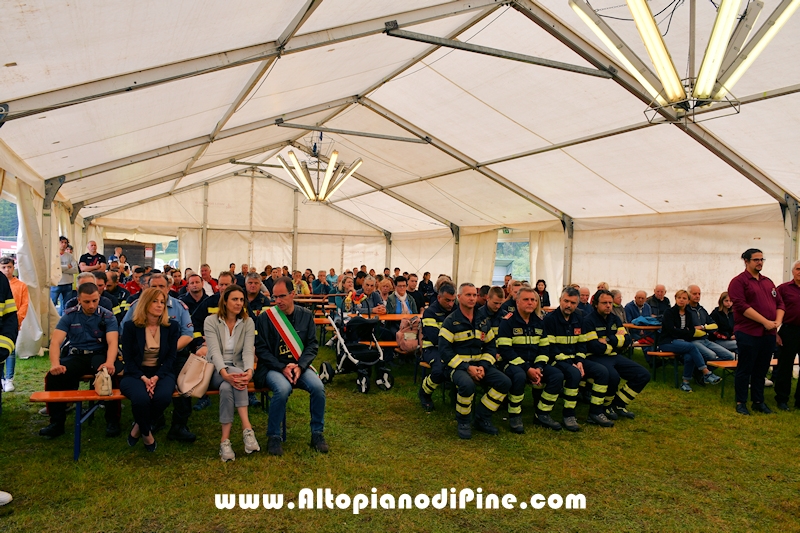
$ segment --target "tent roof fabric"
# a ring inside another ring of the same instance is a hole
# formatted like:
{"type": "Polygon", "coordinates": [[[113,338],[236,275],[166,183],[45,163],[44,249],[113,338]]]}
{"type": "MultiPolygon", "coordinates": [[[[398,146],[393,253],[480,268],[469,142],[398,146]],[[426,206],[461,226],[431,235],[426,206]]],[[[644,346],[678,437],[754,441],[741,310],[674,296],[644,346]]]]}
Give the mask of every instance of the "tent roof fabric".
{"type": "MultiPolygon", "coordinates": [[[[732,91],[742,103],[739,113],[712,110],[694,116],[695,124],[648,123],[643,100],[622,71],[616,79],[603,79],[396,38],[382,32],[387,21],[398,20],[402,29],[582,66],[618,65],[564,0],[416,0],[399,3],[358,0],[198,1],[78,2],[36,0],[6,8],[0,51],[0,103],[9,103],[9,115],[0,129],[0,160],[23,161],[41,181],[65,175],[60,198],[78,208],[82,217],[120,229],[148,227],[152,233],[169,232],[169,224],[197,226],[197,206],[180,208],[180,199],[203,202],[197,184],[243,174],[258,179],[254,189],[291,203],[291,195],[264,179],[295,187],[281,168],[271,168],[292,149],[299,157],[311,131],[278,126],[275,121],[423,140],[417,143],[325,132],[345,163],[361,158],[364,165],[331,199],[338,212],[304,223],[307,231],[328,232],[331,224],[351,224],[362,234],[378,228],[394,234],[440,231],[452,225],[476,230],[556,222],[565,215],[590,227],[603,218],[620,227],[650,223],[653,217],[708,212],[731,215],[784,201],[782,194],[800,199],[797,149],[800,138],[800,16],[793,16],[732,91]],[[167,199],[171,208],[146,209],[147,199],[167,199]],[[229,159],[269,165],[255,173],[229,159]]],[[[679,4],[673,17],[656,17],[679,72],[688,76],[688,7],[679,4]]],[[[599,0],[591,3],[632,50],[649,65],[649,58],[623,3],[599,0]]],[[[717,11],[710,2],[697,6],[697,54],[701,57],[717,11]]],[[[669,0],[652,0],[651,7],[656,13],[669,5],[669,0]]],[[[279,229],[278,219],[258,222],[279,229]]]]}

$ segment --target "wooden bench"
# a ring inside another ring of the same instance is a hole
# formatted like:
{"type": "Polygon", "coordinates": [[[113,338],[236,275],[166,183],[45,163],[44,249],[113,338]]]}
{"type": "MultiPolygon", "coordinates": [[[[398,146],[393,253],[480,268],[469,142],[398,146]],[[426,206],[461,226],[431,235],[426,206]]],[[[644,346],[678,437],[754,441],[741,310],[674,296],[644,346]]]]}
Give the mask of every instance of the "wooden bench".
{"type": "MultiPolygon", "coordinates": [[[[679,354],[671,352],[661,351],[650,351],[646,354],[654,359],[652,361],[653,375],[657,380],[657,367],[658,369],[657,361],[665,362],[671,359],[674,366],[675,387],[679,388],[679,377],[678,373],[679,359],[679,354]]],[[[662,381],[666,383],[666,367],[662,365],[662,381]]]]}
{"type": "MultiPolygon", "coordinates": [[[[75,426],[73,460],[78,461],[81,449],[81,427],[95,412],[100,406],[100,402],[113,401],[119,401],[127,399],[118,389],[114,389],[111,396],[100,396],[91,388],[90,390],[52,391],[42,391],[34,392],[30,397],[29,402],[66,403],[75,403],[75,426]],[[83,413],[83,402],[89,402],[89,408],[83,413]]],[[[248,392],[261,392],[263,401],[263,396],[270,391],[266,388],[256,388],[252,382],[248,384],[248,392]]],[[[283,440],[286,440],[286,420],[284,416],[283,425],[283,440]]],[[[220,391],[214,390],[208,390],[207,395],[218,395],[220,391]]],[[[176,391],[172,397],[178,397],[181,395],[176,391]]]]}
{"type": "MultiPolygon", "coordinates": [[[[712,360],[707,362],[707,366],[717,369],[722,369],[721,398],[724,398],[725,382],[729,377],[734,375],[738,366],[738,360],[712,360]]],[[[770,366],[775,367],[778,363],[777,359],[773,358],[770,362],[770,366]]]]}

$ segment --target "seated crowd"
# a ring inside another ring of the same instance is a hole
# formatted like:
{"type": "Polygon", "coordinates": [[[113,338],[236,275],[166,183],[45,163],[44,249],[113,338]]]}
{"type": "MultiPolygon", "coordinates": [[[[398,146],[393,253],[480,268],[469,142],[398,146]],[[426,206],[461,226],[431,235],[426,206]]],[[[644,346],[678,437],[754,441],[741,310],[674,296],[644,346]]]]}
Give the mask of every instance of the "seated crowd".
{"type": "MultiPolygon", "coordinates": [[[[623,307],[621,293],[601,281],[593,295],[588,287],[569,285],[551,298],[544,279],[534,285],[506,276],[504,287],[461,283],[457,287],[449,276],[440,275],[434,283],[431,276],[385,269],[381,275],[363,265],[337,275],[334,269],[302,272],[267,265],[260,274],[244,263],[237,274],[235,263],[213,279],[210,266],[203,263],[197,273],[164,267],[166,272],[130,265],[119,247],[107,261],[93,241],[77,263],[66,250],[67,240],[62,237],[62,282],[52,288],[53,302],[63,311],[50,343],[50,369],[45,378],[45,391],[76,390],[83,375],[105,369],[131,403],[134,420],[126,439],[131,447],[141,439],[147,451],[156,451],[155,433],[166,425],[164,414],[171,401],[173,409],[168,439],[192,443],[197,437],[187,428],[192,409],[190,398],[173,395],[178,375],[192,353],[214,364],[210,390],[219,391],[220,455],[223,462],[236,459],[230,436],[235,413],[241,420],[244,451],[249,454],[261,449],[248,416],[248,406],[258,403],[248,385],[271,391],[266,447],[272,455],[282,455],[281,425],[289,396],[296,387],[310,393],[311,449],[325,453],[329,449],[324,437],[325,389],[312,364],[319,350],[313,313],[301,303],[320,294],[343,319],[354,315],[421,315],[420,360],[429,370],[417,393],[425,412],[434,410],[433,393],[446,381],[453,383],[458,437],[469,440],[473,429],[493,435],[500,432],[491,419],[501,406],[507,409],[510,432],[524,433],[522,413],[526,385],[533,386],[533,422],[552,430],[581,431],[576,411],[579,400],[589,404],[586,422],[608,429],[620,418],[633,419],[629,406],[651,380],[650,371],[626,356],[635,343],[646,351],[656,347],[684,357],[683,391],[690,392],[692,377],[704,384],[717,384],[721,379],[709,370],[707,360],[734,360],[737,350],[731,298],[724,292],[710,315],[700,304],[701,290],[696,284],[677,291],[672,306],[663,285],[657,285],[649,297],[641,290],[623,307]],[[77,296],[63,288],[73,266],[77,275],[77,296]],[[562,401],[562,420],[553,419],[553,407],[562,401]],[[650,334],[637,333],[637,325],[651,325],[650,334]],[[477,402],[478,385],[484,390],[477,402]]],[[[65,432],[66,403],[47,403],[50,424],[39,433],[54,439],[65,432]]],[[[120,435],[120,402],[106,402],[106,436],[120,435]]],[[[754,409],[768,413],[768,408],[753,391],[754,409]]],[[[209,406],[208,397],[198,400],[195,411],[209,406]]],[[[800,288],[800,261],[795,279],[800,288]]]]}

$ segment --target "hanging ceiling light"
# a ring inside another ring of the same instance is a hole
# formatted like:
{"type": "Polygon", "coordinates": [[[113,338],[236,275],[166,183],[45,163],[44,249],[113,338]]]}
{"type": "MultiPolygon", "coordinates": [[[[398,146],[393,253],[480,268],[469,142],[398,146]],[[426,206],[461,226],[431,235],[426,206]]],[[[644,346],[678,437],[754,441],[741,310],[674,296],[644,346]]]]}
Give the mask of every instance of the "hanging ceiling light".
{"type": "Polygon", "coordinates": [[[351,177],[363,162],[359,157],[348,169],[341,163],[337,164],[338,152],[334,151],[326,165],[317,159],[318,165],[310,165],[305,161],[300,162],[293,151],[289,151],[288,156],[291,161],[291,165],[279,154],[277,158],[283,168],[307,200],[318,202],[326,202],[334,195],[347,179],[351,177]],[[314,186],[315,181],[319,185],[319,176],[324,171],[324,177],[318,190],[314,186]],[[311,179],[311,172],[317,173],[317,179],[311,179]]]}
{"type": "Polygon", "coordinates": [[[571,7],[617,58],[625,69],[639,81],[644,89],[662,106],[668,103],[687,109],[708,104],[710,99],[721,100],[726,97],[744,73],[800,6],[800,0],[783,0],[746,46],[742,47],[764,4],[759,0],[749,3],[743,18],[739,16],[742,0],[721,0],[715,21],[697,79],[685,79],[686,87],[692,87],[692,99],[687,98],[687,94],[646,0],[626,0],[638,31],[658,76],[658,82],[652,81],[652,75],[638,58],[597,14],[585,0],[568,0],[571,7]]]}
{"type": "Polygon", "coordinates": [[[673,103],[686,99],[686,94],[671,57],[668,51],[646,0],[626,0],[640,36],[662,83],[668,100],[673,103]]]}

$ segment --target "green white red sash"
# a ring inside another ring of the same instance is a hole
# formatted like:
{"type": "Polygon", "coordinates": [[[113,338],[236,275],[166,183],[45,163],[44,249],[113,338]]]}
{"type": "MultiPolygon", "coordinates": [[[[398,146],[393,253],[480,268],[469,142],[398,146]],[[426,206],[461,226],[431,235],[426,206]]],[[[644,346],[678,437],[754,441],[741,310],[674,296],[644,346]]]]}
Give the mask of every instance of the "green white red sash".
{"type": "Polygon", "coordinates": [[[276,306],[272,306],[267,309],[266,313],[270,321],[278,332],[281,338],[287,346],[295,359],[297,361],[305,348],[295,329],[284,313],[276,306]]]}

